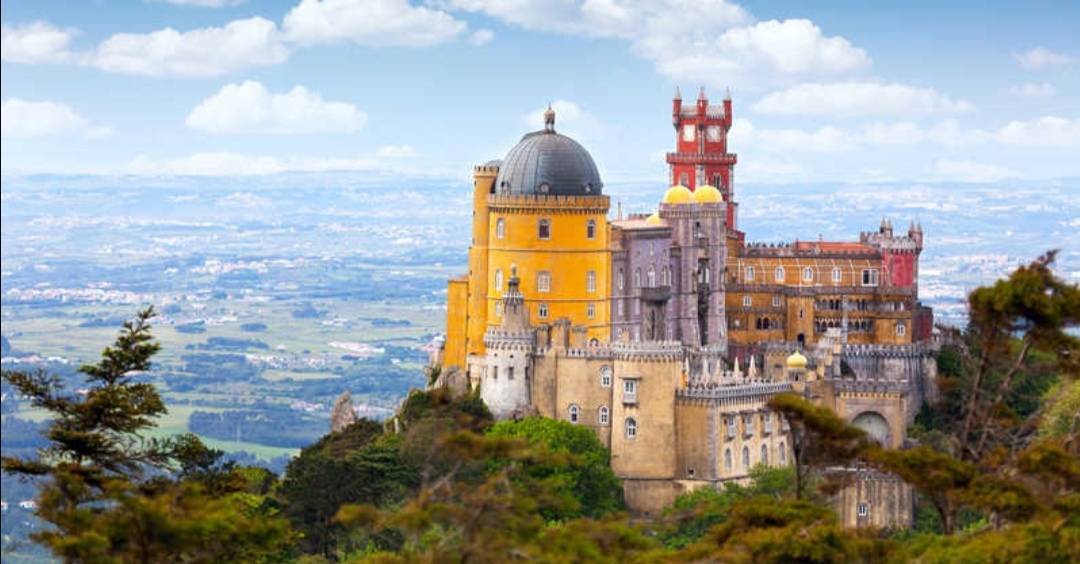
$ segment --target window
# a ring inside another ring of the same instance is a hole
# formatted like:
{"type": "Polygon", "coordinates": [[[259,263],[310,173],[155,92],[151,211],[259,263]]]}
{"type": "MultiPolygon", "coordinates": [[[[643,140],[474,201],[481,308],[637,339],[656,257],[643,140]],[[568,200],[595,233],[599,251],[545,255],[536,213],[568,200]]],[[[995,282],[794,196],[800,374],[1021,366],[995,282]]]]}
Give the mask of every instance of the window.
{"type": "Polygon", "coordinates": [[[725,421],[726,430],[726,434],[728,439],[732,439],[735,437],[736,431],[735,419],[734,416],[726,416],[725,421]]]}
{"type": "Polygon", "coordinates": [[[776,268],[774,274],[774,278],[776,282],[784,282],[785,278],[785,268],[781,266],[776,268]]]}
{"type": "Polygon", "coordinates": [[[596,275],[595,271],[588,271],[586,274],[586,291],[591,293],[596,291],[596,275]]]}
{"type": "Polygon", "coordinates": [[[862,272],[862,286],[878,286],[878,269],[863,269],[862,272]]]}
{"type": "Polygon", "coordinates": [[[744,470],[750,470],[750,452],[748,447],[744,446],[742,450],[742,463],[744,470]]]}
{"type": "Polygon", "coordinates": [[[725,471],[730,472],[732,469],[732,465],[733,465],[731,449],[727,448],[724,453],[724,467],[725,471]]]}
{"type": "Polygon", "coordinates": [[[617,286],[618,290],[623,290],[625,286],[625,276],[624,271],[621,267],[617,273],[617,286]]]}
{"type": "Polygon", "coordinates": [[[806,282],[812,282],[814,279],[814,273],[812,267],[805,267],[803,271],[803,280],[806,282]]]}
{"type": "Polygon", "coordinates": [[[768,450],[767,445],[761,445],[761,454],[760,463],[766,465],[768,464],[768,450]]]}
{"type": "Polygon", "coordinates": [[[580,411],[579,407],[575,404],[570,404],[568,412],[570,422],[575,424],[579,422],[580,411]]]}
{"type": "Polygon", "coordinates": [[[627,439],[635,439],[637,432],[637,424],[635,419],[631,418],[627,418],[625,422],[625,435],[627,439]]]}
{"type": "Polygon", "coordinates": [[[547,319],[549,312],[547,304],[542,303],[538,305],[537,312],[538,318],[543,319],[547,319]]]}
{"type": "Polygon", "coordinates": [[[549,271],[541,271],[537,273],[537,282],[536,284],[538,292],[550,292],[551,282],[551,275],[549,271]]]}
{"type": "Polygon", "coordinates": [[[840,283],[842,279],[842,270],[838,267],[832,267],[832,279],[833,283],[840,283]]]}
{"type": "Polygon", "coordinates": [[[496,228],[495,230],[496,234],[496,238],[501,240],[505,238],[505,221],[502,217],[496,220],[496,228]]]}
{"type": "Polygon", "coordinates": [[[765,433],[771,433],[773,424],[771,414],[771,412],[767,412],[763,414],[763,425],[765,433]]]}
{"type": "Polygon", "coordinates": [[[857,513],[859,517],[867,517],[869,512],[868,507],[868,503],[860,502],[857,506],[857,513]]]}
{"type": "Polygon", "coordinates": [[[493,366],[492,369],[492,379],[494,380],[498,380],[499,368],[498,366],[493,366]]]}
{"type": "Polygon", "coordinates": [[[618,316],[621,318],[625,316],[625,308],[624,303],[626,303],[622,300],[618,300],[617,304],[617,308],[618,316]]]}
{"type": "Polygon", "coordinates": [[[507,368],[507,379],[510,380],[514,380],[514,366],[513,368],[512,366],[507,368]]]}
{"type": "Polygon", "coordinates": [[[650,265],[647,272],[647,277],[648,287],[656,287],[656,275],[655,266],[650,265]]]}
{"type": "Polygon", "coordinates": [[[684,124],[683,127],[682,136],[684,141],[694,141],[696,132],[696,125],[692,124],[684,124]]]}
{"type": "Polygon", "coordinates": [[[598,411],[598,418],[599,424],[605,426],[609,425],[610,419],[610,409],[606,406],[601,406],[598,411]]]}
{"type": "Polygon", "coordinates": [[[588,319],[595,319],[596,310],[595,303],[588,303],[586,311],[588,319]]]}
{"type": "Polygon", "coordinates": [[[749,282],[754,281],[755,277],[755,270],[753,266],[745,268],[745,281],[749,282]]]}
{"type": "Polygon", "coordinates": [[[501,269],[497,269],[495,272],[495,276],[494,283],[496,291],[501,291],[503,284],[503,273],[501,269]]]}
{"type": "Polygon", "coordinates": [[[752,297],[749,295],[744,295],[743,298],[743,306],[746,307],[751,307],[752,305],[752,297]]]}
{"type": "Polygon", "coordinates": [[[779,459],[781,465],[786,465],[787,461],[786,448],[785,444],[782,440],[778,445],[779,459]]]}
{"type": "Polygon", "coordinates": [[[636,268],[634,274],[634,279],[633,281],[635,289],[641,287],[642,277],[640,268],[636,268]]]}
{"type": "Polygon", "coordinates": [[[495,312],[497,317],[501,317],[503,314],[503,303],[500,301],[495,303],[495,312]]]}
{"type": "Polygon", "coordinates": [[[755,429],[754,419],[753,415],[746,415],[743,417],[744,431],[744,435],[749,436],[754,434],[754,427],[755,429]]]}
{"type": "Polygon", "coordinates": [[[540,219],[538,223],[538,238],[543,240],[547,240],[551,238],[551,223],[549,219],[540,219]]]}
{"type": "Polygon", "coordinates": [[[781,307],[782,304],[782,300],[780,295],[773,295],[772,298],[772,306],[775,307],[781,307]]]}
{"type": "Polygon", "coordinates": [[[624,388],[623,399],[624,403],[636,403],[636,389],[637,381],[635,380],[629,379],[624,381],[624,388]]]}
{"type": "Polygon", "coordinates": [[[595,239],[596,233],[596,221],[591,219],[587,221],[586,228],[586,235],[587,239],[595,239]]]}
{"type": "Polygon", "coordinates": [[[610,366],[603,366],[600,371],[600,385],[605,388],[610,388],[612,384],[612,370],[610,366]]]}
{"type": "Polygon", "coordinates": [[[895,328],[895,332],[897,336],[904,336],[906,333],[906,326],[901,322],[896,324],[895,328]]]}

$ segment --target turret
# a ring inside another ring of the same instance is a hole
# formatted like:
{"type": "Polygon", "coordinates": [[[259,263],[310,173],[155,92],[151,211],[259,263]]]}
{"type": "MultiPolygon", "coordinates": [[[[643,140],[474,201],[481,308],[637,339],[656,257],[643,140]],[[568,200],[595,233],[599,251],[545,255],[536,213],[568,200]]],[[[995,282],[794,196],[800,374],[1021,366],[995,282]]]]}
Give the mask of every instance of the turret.
{"type": "Polygon", "coordinates": [[[727,129],[731,128],[733,122],[732,109],[732,100],[730,90],[731,89],[727,89],[725,95],[723,102],[724,114],[725,125],[727,129]]]}
{"type": "Polygon", "coordinates": [[[702,86],[699,91],[699,93],[696,104],[698,114],[699,118],[703,118],[706,116],[708,105],[708,100],[706,95],[704,86],[702,86]]]}
{"type": "Polygon", "coordinates": [[[680,90],[676,86],[674,97],[672,101],[672,122],[674,127],[678,129],[682,107],[682,102],[680,90]]]}

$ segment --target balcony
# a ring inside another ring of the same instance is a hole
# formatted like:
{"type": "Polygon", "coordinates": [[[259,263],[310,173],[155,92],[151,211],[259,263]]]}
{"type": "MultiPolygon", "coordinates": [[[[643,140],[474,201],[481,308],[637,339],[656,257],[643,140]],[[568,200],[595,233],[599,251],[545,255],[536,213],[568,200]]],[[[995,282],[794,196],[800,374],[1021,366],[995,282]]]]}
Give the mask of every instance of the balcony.
{"type": "Polygon", "coordinates": [[[641,298],[647,302],[658,303],[665,303],[671,298],[671,288],[668,286],[658,286],[654,287],[642,287],[640,290],[641,298]]]}

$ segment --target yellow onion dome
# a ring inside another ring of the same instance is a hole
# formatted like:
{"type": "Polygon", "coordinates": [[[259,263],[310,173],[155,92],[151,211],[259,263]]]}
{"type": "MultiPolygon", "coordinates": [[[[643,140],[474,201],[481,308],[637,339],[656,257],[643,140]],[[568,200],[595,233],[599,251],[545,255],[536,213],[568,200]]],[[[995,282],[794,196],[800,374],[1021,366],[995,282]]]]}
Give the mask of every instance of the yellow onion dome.
{"type": "Polygon", "coordinates": [[[662,203],[675,205],[682,204],[687,204],[693,202],[693,194],[689,189],[681,185],[675,185],[666,190],[663,196],[662,203]]]}
{"type": "Polygon", "coordinates": [[[693,194],[695,201],[700,204],[705,204],[718,203],[722,202],[722,194],[716,187],[709,185],[703,185],[698,187],[697,187],[693,194]]]}
{"type": "Polygon", "coordinates": [[[799,352],[796,351],[786,358],[786,366],[790,369],[805,369],[808,362],[807,358],[799,352]]]}
{"type": "Polygon", "coordinates": [[[663,225],[663,221],[660,217],[658,212],[654,212],[646,218],[645,222],[647,225],[656,226],[663,225]]]}

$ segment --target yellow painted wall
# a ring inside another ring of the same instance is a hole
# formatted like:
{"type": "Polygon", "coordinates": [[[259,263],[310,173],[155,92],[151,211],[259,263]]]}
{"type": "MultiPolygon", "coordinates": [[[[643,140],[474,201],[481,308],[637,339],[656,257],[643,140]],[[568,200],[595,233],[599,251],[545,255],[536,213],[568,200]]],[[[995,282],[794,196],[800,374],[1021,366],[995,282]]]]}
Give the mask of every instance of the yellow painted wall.
{"type": "Polygon", "coordinates": [[[469,252],[468,294],[466,354],[484,354],[483,336],[487,329],[488,251],[489,213],[488,202],[498,171],[498,167],[479,166],[474,168],[474,188],[472,242],[469,252]]]}
{"type": "Polygon", "coordinates": [[[463,369],[466,365],[466,352],[465,348],[467,321],[468,281],[464,276],[449,280],[448,286],[447,309],[447,332],[443,352],[443,368],[457,367],[463,369]]]}
{"type": "Polygon", "coordinates": [[[610,313],[609,308],[610,266],[609,235],[606,217],[608,202],[606,197],[587,197],[555,198],[539,196],[497,196],[493,201],[487,237],[489,245],[486,286],[487,290],[486,315],[490,326],[498,323],[497,305],[506,289],[512,271],[516,269],[532,325],[549,323],[560,318],[569,318],[573,324],[588,327],[587,337],[606,341],[609,334],[610,313]],[[540,272],[549,272],[551,279],[549,291],[541,292],[537,287],[540,272]],[[550,221],[550,239],[539,238],[539,223],[542,219],[550,221]],[[595,289],[590,292],[587,287],[587,274],[590,270],[595,273],[595,289]],[[587,238],[587,224],[590,220],[595,222],[594,238],[587,238]],[[547,304],[548,317],[539,318],[539,304],[547,304]],[[500,220],[504,222],[503,238],[498,238],[497,227],[500,220]],[[502,274],[502,288],[496,288],[496,279],[500,270],[502,274]],[[592,319],[587,315],[590,302],[595,312],[592,319]]]}

